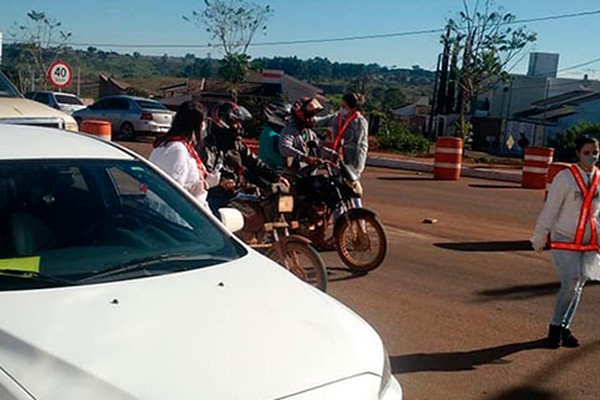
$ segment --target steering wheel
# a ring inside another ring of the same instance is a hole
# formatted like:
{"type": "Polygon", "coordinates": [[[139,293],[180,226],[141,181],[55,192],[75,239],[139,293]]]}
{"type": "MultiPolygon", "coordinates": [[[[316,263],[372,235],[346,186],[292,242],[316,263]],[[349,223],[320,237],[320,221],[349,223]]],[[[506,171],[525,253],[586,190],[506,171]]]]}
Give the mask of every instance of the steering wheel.
{"type": "Polygon", "coordinates": [[[140,229],[144,227],[144,225],[140,220],[140,219],[132,215],[128,215],[117,213],[118,214],[113,214],[93,224],[83,231],[80,237],[85,240],[89,238],[93,238],[96,233],[108,228],[124,228],[129,230],[140,229]]]}

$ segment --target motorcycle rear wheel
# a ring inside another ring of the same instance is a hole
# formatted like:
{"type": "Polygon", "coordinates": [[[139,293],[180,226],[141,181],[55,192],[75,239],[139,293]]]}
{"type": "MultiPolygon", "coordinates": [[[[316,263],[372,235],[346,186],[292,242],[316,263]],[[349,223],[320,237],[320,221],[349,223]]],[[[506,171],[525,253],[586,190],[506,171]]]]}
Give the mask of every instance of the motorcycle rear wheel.
{"type": "Polygon", "coordinates": [[[281,265],[299,278],[324,292],[327,292],[327,272],[324,261],[311,244],[300,242],[289,242],[284,245],[283,253],[285,254],[285,260],[282,260],[280,251],[276,248],[271,248],[265,255],[281,265]]]}
{"type": "Polygon", "coordinates": [[[383,226],[377,216],[368,214],[364,215],[353,214],[355,215],[344,215],[340,217],[339,225],[335,228],[334,238],[338,254],[345,265],[355,272],[369,272],[379,267],[384,261],[387,251],[387,239],[383,226]]]}

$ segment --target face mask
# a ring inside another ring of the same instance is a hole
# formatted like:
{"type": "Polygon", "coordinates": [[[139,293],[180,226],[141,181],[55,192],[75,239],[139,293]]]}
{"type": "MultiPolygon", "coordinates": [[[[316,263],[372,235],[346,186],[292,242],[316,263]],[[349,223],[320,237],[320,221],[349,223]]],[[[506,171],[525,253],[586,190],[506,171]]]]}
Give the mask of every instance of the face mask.
{"type": "Polygon", "coordinates": [[[581,155],[580,158],[580,162],[584,165],[588,167],[592,167],[597,163],[598,163],[600,155],[596,154],[592,154],[590,155],[581,155]]]}
{"type": "Polygon", "coordinates": [[[341,107],[339,111],[339,113],[343,116],[347,116],[348,114],[348,110],[346,108],[342,107],[341,107]]]}

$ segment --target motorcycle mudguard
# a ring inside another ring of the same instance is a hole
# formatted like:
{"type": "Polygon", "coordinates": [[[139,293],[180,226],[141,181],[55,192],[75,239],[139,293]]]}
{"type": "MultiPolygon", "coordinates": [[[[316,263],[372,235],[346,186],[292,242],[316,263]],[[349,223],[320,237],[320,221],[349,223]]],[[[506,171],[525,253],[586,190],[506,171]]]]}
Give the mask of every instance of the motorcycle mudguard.
{"type": "Polygon", "coordinates": [[[337,236],[342,225],[342,222],[346,216],[352,218],[359,219],[362,217],[377,217],[377,213],[369,208],[359,207],[361,208],[354,208],[350,209],[345,213],[340,216],[335,223],[333,231],[335,236],[337,236]]]}
{"type": "Polygon", "coordinates": [[[303,236],[297,235],[290,235],[288,236],[283,237],[280,239],[280,243],[284,246],[289,243],[295,242],[304,244],[313,245],[312,241],[309,239],[303,236]]]}

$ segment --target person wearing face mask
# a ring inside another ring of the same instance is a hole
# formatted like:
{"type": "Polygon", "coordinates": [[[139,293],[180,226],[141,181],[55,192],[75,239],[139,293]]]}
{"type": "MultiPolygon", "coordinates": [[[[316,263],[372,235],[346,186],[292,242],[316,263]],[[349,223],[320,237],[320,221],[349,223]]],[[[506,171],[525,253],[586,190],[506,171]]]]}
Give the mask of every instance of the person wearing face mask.
{"type": "Polygon", "coordinates": [[[214,107],[211,117],[212,122],[207,135],[199,146],[199,152],[206,165],[208,171],[220,172],[220,180],[218,184],[210,189],[207,198],[210,208],[214,214],[218,216],[218,210],[228,205],[231,200],[240,192],[246,190],[252,185],[262,188],[266,187],[271,183],[281,182],[285,185],[289,185],[286,179],[280,176],[276,171],[265,164],[242,142],[243,122],[252,118],[251,114],[244,108],[233,102],[221,102],[214,107]]]}
{"type": "Polygon", "coordinates": [[[148,159],[159,167],[165,173],[171,177],[187,190],[199,201],[201,205],[208,209],[207,196],[209,189],[217,185],[221,179],[219,173],[209,173],[194,147],[199,140],[206,125],[204,108],[201,103],[193,101],[186,101],[179,106],[171,127],[169,131],[154,142],[154,148],[148,159]]]}
{"type": "Polygon", "coordinates": [[[583,135],[576,140],[576,153],[579,161],[556,176],[550,188],[547,200],[537,222],[534,234],[531,240],[534,250],[541,251],[545,248],[549,233],[552,260],[560,279],[560,286],[547,338],[548,348],[569,347],[579,347],[579,342],[570,330],[571,324],[581,296],[583,288],[587,280],[600,280],[600,248],[598,234],[599,229],[600,199],[599,182],[600,174],[596,166],[599,156],[599,145],[596,139],[583,135]]]}

